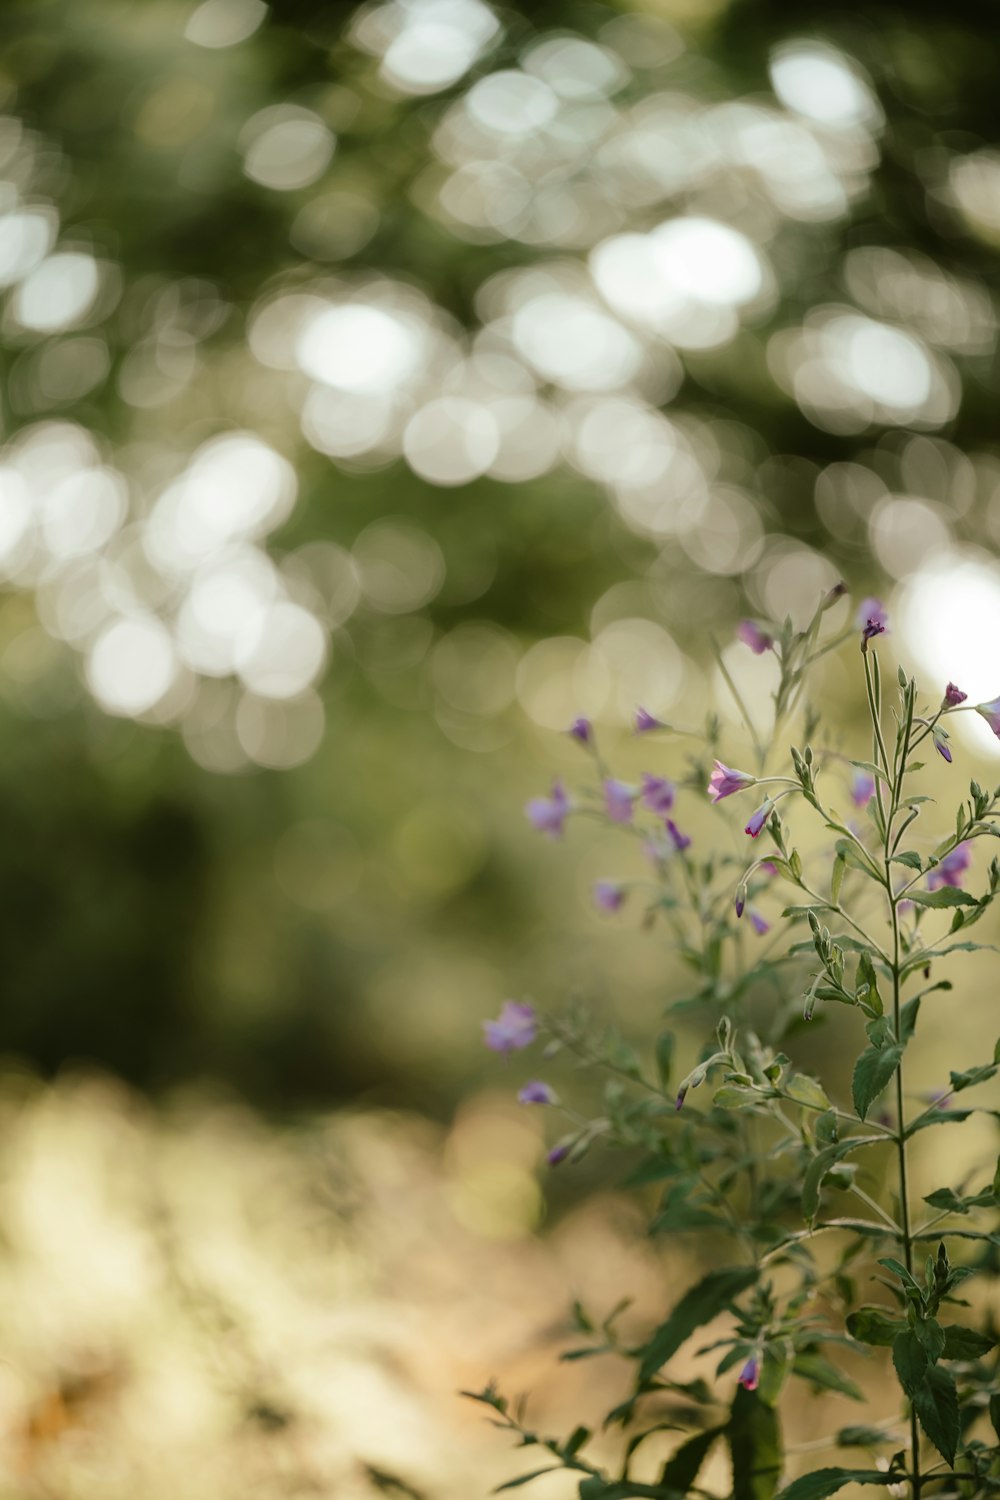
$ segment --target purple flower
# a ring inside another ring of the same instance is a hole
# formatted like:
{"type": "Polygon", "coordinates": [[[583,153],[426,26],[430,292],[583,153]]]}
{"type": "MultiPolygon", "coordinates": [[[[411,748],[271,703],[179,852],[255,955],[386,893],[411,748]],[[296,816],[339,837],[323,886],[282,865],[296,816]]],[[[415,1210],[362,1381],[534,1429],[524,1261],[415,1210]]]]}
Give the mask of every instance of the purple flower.
{"type": "Polygon", "coordinates": [[[675,786],[670,780],[647,773],[643,773],[642,803],[650,811],[661,816],[670,811],[674,804],[675,786]]]}
{"type": "Polygon", "coordinates": [[[738,1378],[738,1384],[744,1388],[751,1391],[755,1390],[759,1384],[760,1366],[760,1360],[756,1355],[752,1355],[745,1363],[738,1378]]]}
{"type": "Polygon", "coordinates": [[[631,788],[619,781],[610,778],[604,781],[605,807],[608,816],[614,823],[630,823],[632,819],[633,804],[636,794],[631,788]]]}
{"type": "Polygon", "coordinates": [[[546,1161],[549,1166],[556,1166],[566,1159],[569,1154],[572,1142],[562,1142],[551,1148],[547,1154],[546,1161]]]}
{"type": "Polygon", "coordinates": [[[674,846],[678,852],[683,852],[691,845],[692,841],[691,837],[682,833],[672,819],[667,818],[665,821],[666,830],[674,846]]]}
{"type": "Polygon", "coordinates": [[[756,783],[757,778],[745,772],[727,766],[719,760],[715,760],[707,790],[713,801],[716,802],[743,789],[756,783]]]}
{"type": "Polygon", "coordinates": [[[533,1043],[537,1034],[537,1026],[534,1008],[529,1004],[509,1000],[504,1002],[498,1019],[483,1022],[485,1044],[491,1050],[502,1053],[523,1049],[533,1043]]]}
{"type": "Polygon", "coordinates": [[[764,827],[774,804],[770,798],[765,798],[764,803],[753,812],[744,831],[752,838],[757,838],[764,827]]]}
{"type": "Polygon", "coordinates": [[[771,924],[757,911],[751,907],[748,912],[750,922],[758,936],[762,936],[771,930],[771,924]]]}
{"type": "Polygon", "coordinates": [[[582,745],[586,746],[591,743],[593,732],[591,722],[585,717],[577,717],[567,731],[568,735],[582,745]]]}
{"type": "Polygon", "coordinates": [[[757,655],[763,654],[773,646],[773,637],[759,628],[755,623],[749,620],[743,620],[737,630],[737,638],[745,644],[757,655]]]}
{"type": "Polygon", "coordinates": [[[952,707],[957,706],[966,701],[968,695],[960,690],[954,683],[949,682],[946,688],[943,701],[946,706],[952,707]]]}
{"type": "Polygon", "coordinates": [[[976,710],[986,721],[993,733],[1000,739],[1000,697],[989,702],[977,706],[976,710]]]}
{"type": "Polygon", "coordinates": [[[935,728],[932,732],[932,737],[934,745],[939,754],[949,763],[952,763],[952,754],[946,738],[942,731],[935,728]]]}
{"type": "Polygon", "coordinates": [[[559,837],[563,830],[563,824],[571,806],[569,799],[561,783],[557,780],[554,784],[549,798],[534,798],[526,806],[525,811],[526,815],[535,828],[553,838],[559,837]]]}
{"type": "Polygon", "coordinates": [[[678,1093],[675,1100],[675,1110],[679,1112],[683,1105],[688,1091],[686,1088],[682,1088],[678,1093]]]}
{"type": "Polygon", "coordinates": [[[855,805],[860,808],[865,807],[871,799],[875,792],[875,778],[859,768],[855,768],[852,777],[851,797],[855,805]]]}
{"type": "Polygon", "coordinates": [[[624,887],[615,882],[607,880],[600,880],[593,885],[593,898],[596,906],[602,910],[610,913],[617,912],[625,902],[626,894],[624,887]]]}
{"type": "Polygon", "coordinates": [[[558,1097],[550,1086],[545,1081],[534,1080],[526,1083],[520,1090],[518,1094],[518,1101],[523,1104],[552,1105],[558,1103],[558,1097]]]}
{"type": "Polygon", "coordinates": [[[932,891],[944,886],[957,888],[961,886],[962,878],[971,861],[971,849],[968,842],[964,842],[944,856],[936,867],[928,873],[928,888],[932,891]]]}
{"type": "Polygon", "coordinates": [[[871,634],[879,634],[884,632],[888,625],[888,614],[883,604],[878,598],[871,596],[861,601],[856,614],[856,626],[864,631],[870,626],[876,627],[871,634]]]}
{"type": "Polygon", "coordinates": [[[759,868],[760,872],[772,877],[777,874],[777,867],[772,861],[766,860],[760,863],[759,868]]]}
{"type": "Polygon", "coordinates": [[[738,920],[742,917],[745,907],[747,892],[746,884],[741,884],[737,889],[734,902],[735,908],[735,913],[738,920]]]}
{"type": "Polygon", "coordinates": [[[866,646],[868,641],[885,632],[886,626],[873,618],[867,621],[862,631],[862,640],[863,646],[866,646]]]}
{"type": "Polygon", "coordinates": [[[652,715],[643,706],[638,706],[635,711],[633,727],[636,734],[667,727],[664,723],[652,715]]]}

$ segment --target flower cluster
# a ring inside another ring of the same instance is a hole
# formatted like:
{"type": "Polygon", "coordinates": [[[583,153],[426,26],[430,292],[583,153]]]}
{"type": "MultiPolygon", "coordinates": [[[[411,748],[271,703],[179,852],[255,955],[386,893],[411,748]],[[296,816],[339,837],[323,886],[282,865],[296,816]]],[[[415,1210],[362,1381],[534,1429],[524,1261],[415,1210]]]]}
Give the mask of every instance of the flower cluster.
{"type": "MultiPolygon", "coordinates": [[[[988,1255],[953,1265],[947,1243],[957,1235],[957,1254],[994,1237],[991,1225],[1000,1204],[1000,1184],[944,1183],[917,1205],[909,1161],[934,1126],[958,1126],[975,1111],[953,1097],[996,1077],[1000,1054],[949,1070],[950,1086],[917,1095],[903,1080],[921,1013],[952,985],[938,978],[939,964],[978,946],[968,935],[1000,892],[1000,858],[990,862],[985,891],[972,892],[975,842],[1000,833],[1000,794],[976,784],[942,833],[921,833],[934,801],[913,785],[929,747],[954,768],[953,715],[975,711],[1000,738],[1000,698],[977,705],[951,680],[926,708],[901,670],[897,703],[885,706],[880,661],[891,632],[881,601],[867,597],[839,635],[828,616],[846,590],[839,584],[822,598],[804,631],[742,620],[736,636],[754,655],[772,654],[779,677],[766,736],[743,710],[745,770],[729,763],[715,722],[705,725],[707,756],[644,771],[637,784],[610,774],[589,719],[574,719],[567,734],[588,756],[592,782],[570,795],[560,781],[525,809],[536,830],[557,839],[571,814],[595,815],[619,833],[641,834],[651,874],[596,881],[592,899],[603,914],[618,915],[629,900],[645,900],[644,926],[668,930],[692,982],[676,997],[646,1059],[611,1026],[593,1040],[584,1015],[554,1018],[512,999],[483,1028],[487,1047],[508,1057],[543,1040],[547,1064],[564,1055],[610,1074],[600,1113],[589,1120],[538,1076],[521,1083],[517,1098],[565,1124],[545,1155],[550,1167],[577,1162],[600,1140],[630,1152],[630,1179],[657,1193],[653,1234],[708,1233],[731,1247],[650,1333],[618,1338],[611,1315],[599,1326],[580,1311],[585,1356],[610,1350],[636,1366],[631,1393],[608,1420],[634,1426],[620,1474],[611,1476],[579,1455],[590,1434],[580,1426],[564,1443],[529,1432],[492,1386],[477,1397],[527,1445],[542,1443],[560,1466],[582,1476],[580,1494],[631,1494],[630,1455],[659,1425],[642,1404],[653,1391],[679,1391],[699,1412],[693,1431],[642,1494],[667,1500],[698,1489],[698,1469],[715,1442],[728,1442],[733,1472],[761,1475],[760,1500],[769,1500],[778,1483],[780,1428],[775,1410],[789,1377],[863,1399],[863,1393],[833,1361],[838,1345],[890,1348],[907,1410],[901,1425],[882,1424],[895,1458],[872,1460],[869,1469],[824,1466],[792,1483],[777,1500],[822,1500],[853,1480],[919,1495],[925,1480],[955,1479],[984,1494],[1000,1472],[1000,1443],[991,1445],[982,1418],[989,1409],[1000,1439],[1000,1392],[989,1356],[996,1333],[954,1321],[954,1287],[996,1266],[988,1255]],[[871,733],[850,759],[838,734],[816,741],[817,715],[803,710],[805,685],[820,660],[850,642],[860,655],[871,733]],[[799,1028],[822,1012],[859,1048],[846,1089],[830,1047],[830,1079],[803,1072],[792,1056],[799,1028]],[[669,1363],[688,1337],[720,1314],[728,1314],[716,1343],[719,1384],[679,1382],[669,1363]],[[711,848],[710,826],[726,823],[731,799],[753,788],[761,800],[727,829],[722,849],[711,848]],[[856,1305],[858,1289],[881,1280],[893,1301],[856,1305]],[[813,1237],[822,1230],[835,1231],[838,1254],[813,1253],[813,1237]],[[705,1033],[686,1070],[674,1061],[691,1044],[691,1024],[705,1033]],[[804,727],[802,748],[787,740],[794,722],[804,727]],[[802,838],[809,819],[828,845],[802,838]],[[747,930],[768,942],[747,948],[747,930]]],[[[632,725],[636,736],[683,734],[641,706],[632,725]]],[[[883,1441],[882,1428],[844,1428],[829,1444],[876,1446],[883,1441]]]]}

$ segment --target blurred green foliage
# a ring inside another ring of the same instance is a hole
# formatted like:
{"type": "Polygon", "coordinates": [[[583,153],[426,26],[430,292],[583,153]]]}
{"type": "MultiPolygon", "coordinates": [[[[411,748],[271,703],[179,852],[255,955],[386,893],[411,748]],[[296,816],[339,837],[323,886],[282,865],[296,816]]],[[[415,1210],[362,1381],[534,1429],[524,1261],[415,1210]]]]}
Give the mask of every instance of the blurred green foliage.
{"type": "Polygon", "coordinates": [[[282,1107],[355,1094],[440,1110],[476,1075],[478,1023],[506,992],[584,981],[627,1013],[663,983],[655,956],[617,933],[591,932],[585,902],[559,888],[567,869],[520,821],[521,803],[567,756],[513,692],[490,714],[440,712],[440,642],[465,621],[502,626],[517,656],[547,637],[588,637],[599,602],[602,621],[649,616],[687,653],[687,696],[702,704],[707,631],[725,633],[764,586],[747,579],[761,555],[744,536],[748,561],[715,568],[710,522],[693,540],[637,524],[584,465],[551,464],[515,483],[484,474],[444,487],[391,455],[373,462],[329,456],[302,438],[303,375],[275,376],[248,349],[256,314],[276,295],[333,293],[329,278],[379,275],[425,292],[454,338],[487,322],[483,285],[501,273],[586,259],[587,231],[572,244],[475,232],[438,211],[440,116],[475,78],[515,66],[539,37],[568,32],[609,42],[623,18],[649,22],[666,59],[623,84],[622,109],[661,98],[687,109],[769,97],[768,57],[792,36],[843,49],[869,76],[886,124],[842,211],[810,221],[767,209],[746,165],[694,174],[618,218],[619,229],[644,232],[669,213],[704,213],[758,227],[774,266],[772,304],[719,344],[683,350],[673,393],[643,396],[719,448],[716,478],[740,489],[768,545],[792,541],[860,586],[876,582],[891,544],[874,560],[864,506],[816,513],[816,482],[827,466],[851,461],[888,491],[930,496],[951,538],[993,548],[998,526],[990,461],[973,470],[969,500],[954,500],[965,452],[989,457],[997,395],[994,325],[942,338],[936,358],[961,386],[950,415],[827,420],[776,378],[773,339],[824,306],[857,300],[860,272],[844,281],[848,253],[890,247],[922,275],[929,256],[958,320],[989,308],[1000,217],[993,206],[996,49],[975,6],[781,6],[767,1],[503,6],[500,32],[451,86],[415,95],[388,85],[357,38],[358,6],[284,0],[239,44],[207,48],[184,37],[194,6],[178,0],[9,0],[0,13],[0,106],[31,141],[21,201],[57,205],[63,245],[98,256],[118,290],[66,355],[58,330],[5,315],[4,441],[45,420],[73,421],[139,485],[138,521],[195,448],[230,428],[253,431],[295,464],[299,499],[268,542],[278,560],[320,540],[348,552],[379,517],[401,518],[440,548],[445,582],[424,603],[387,609],[365,598],[347,621],[332,624],[331,660],[320,680],[326,733],[304,765],[223,774],[192,761],[176,726],[107,716],[90,700],[73,650],[36,629],[31,603],[50,575],[16,572],[0,605],[0,891],[5,957],[0,1046],[54,1071],[68,1058],[95,1058],[152,1090],[203,1073],[226,1079],[255,1099],[282,1107]],[[247,175],[246,122],[291,101],[337,137],[332,162],[303,186],[280,191],[247,175]],[[167,391],[139,400],[135,359],[171,319],[187,375],[156,346],[167,391]],[[361,215],[353,243],[328,241],[303,210],[331,191],[361,215]],[[985,202],[979,220],[950,187],[961,158],[985,202]],[[99,372],[72,384],[73,359],[99,372]]]}

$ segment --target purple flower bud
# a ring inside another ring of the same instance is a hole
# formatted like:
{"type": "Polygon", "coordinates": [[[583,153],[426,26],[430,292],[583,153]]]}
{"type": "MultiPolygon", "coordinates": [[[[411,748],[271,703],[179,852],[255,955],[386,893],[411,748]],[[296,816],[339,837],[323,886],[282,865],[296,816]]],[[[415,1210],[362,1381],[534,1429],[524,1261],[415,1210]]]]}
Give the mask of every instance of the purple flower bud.
{"type": "Polygon", "coordinates": [[[872,639],[886,631],[885,625],[872,618],[868,620],[862,630],[862,638],[863,648],[872,639]]]}
{"type": "Polygon", "coordinates": [[[633,726],[635,734],[667,727],[663,722],[652,715],[643,706],[638,706],[635,712],[633,726]]]}
{"type": "Polygon", "coordinates": [[[665,826],[670,838],[678,852],[683,852],[691,845],[692,841],[691,837],[686,835],[681,832],[674,821],[668,818],[665,821],[665,826]]]}
{"type": "Polygon", "coordinates": [[[976,711],[985,719],[993,733],[1000,739],[1000,697],[989,702],[977,706],[976,711]]]}
{"type": "Polygon", "coordinates": [[[762,936],[771,930],[771,924],[757,911],[751,907],[748,912],[748,916],[751,924],[754,930],[758,936],[762,936]]]}
{"type": "Polygon", "coordinates": [[[966,701],[968,695],[960,690],[954,683],[949,682],[946,688],[943,701],[946,706],[952,707],[957,706],[966,701]]]}
{"type": "Polygon", "coordinates": [[[825,611],[832,607],[836,602],[848,592],[848,587],[845,581],[838,581],[827,593],[824,597],[821,603],[821,611],[825,611]]]}
{"type": "Polygon", "coordinates": [[[737,919],[742,918],[745,907],[747,891],[745,885],[740,885],[737,889],[735,897],[735,911],[737,919]]]}
{"type": "Polygon", "coordinates": [[[861,601],[856,614],[856,626],[864,632],[868,626],[878,627],[871,633],[878,634],[885,632],[888,626],[888,614],[882,602],[876,597],[870,596],[861,601]]]}
{"type": "Polygon", "coordinates": [[[630,823],[632,819],[633,802],[637,794],[631,788],[619,781],[610,778],[604,781],[605,807],[608,816],[613,822],[630,823]]]}
{"type": "Polygon", "coordinates": [[[934,745],[939,754],[949,763],[952,763],[952,754],[946,738],[942,731],[935,728],[932,732],[932,737],[934,745]]]}
{"type": "Polygon", "coordinates": [[[520,1090],[518,1094],[518,1101],[523,1104],[552,1105],[558,1103],[558,1097],[555,1092],[545,1081],[533,1080],[526,1083],[520,1090]]]}
{"type": "Polygon", "coordinates": [[[777,867],[771,860],[766,860],[761,862],[758,868],[760,872],[772,877],[778,874],[777,867]]]}
{"type": "Polygon", "coordinates": [[[688,1091],[687,1088],[681,1088],[676,1097],[675,1104],[675,1110],[679,1112],[683,1105],[688,1091]]]}
{"type": "Polygon", "coordinates": [[[625,902],[626,894],[624,887],[614,881],[600,880],[593,885],[593,898],[596,906],[600,909],[610,913],[617,912],[625,902]]]}
{"type": "Polygon", "coordinates": [[[755,784],[757,779],[748,773],[727,766],[719,760],[715,760],[707,791],[715,802],[755,784]]]}
{"type": "Polygon", "coordinates": [[[932,891],[944,886],[957,888],[961,886],[963,876],[971,861],[971,849],[968,842],[963,842],[943,857],[937,866],[928,873],[928,888],[932,891]]]}
{"type": "Polygon", "coordinates": [[[744,830],[751,838],[757,838],[766,824],[772,808],[774,804],[770,798],[765,798],[764,803],[753,812],[744,830]]]}
{"type": "Polygon", "coordinates": [[[501,1053],[507,1053],[525,1048],[533,1043],[537,1034],[537,1024],[534,1008],[529,1004],[509,1000],[504,1002],[498,1019],[483,1022],[485,1044],[491,1050],[501,1053]]]}
{"type": "Polygon", "coordinates": [[[760,1359],[754,1354],[745,1363],[738,1378],[739,1385],[748,1390],[752,1391],[756,1389],[759,1383],[760,1367],[760,1359]]]}
{"type": "Polygon", "coordinates": [[[675,787],[670,780],[647,773],[643,773],[642,803],[645,808],[658,815],[662,816],[669,812],[674,805],[675,787]]]}
{"type": "Polygon", "coordinates": [[[860,808],[865,807],[875,793],[875,778],[859,768],[855,768],[852,777],[851,797],[855,805],[860,808]]]}
{"type": "Polygon", "coordinates": [[[568,735],[582,745],[586,746],[591,743],[593,734],[591,722],[585,717],[577,717],[567,731],[568,735]]]}
{"type": "Polygon", "coordinates": [[[757,655],[763,654],[773,646],[773,637],[758,627],[753,621],[743,619],[737,630],[737,638],[745,644],[757,655]]]}
{"type": "Polygon", "coordinates": [[[561,782],[555,781],[550,797],[532,799],[525,808],[526,815],[534,827],[551,838],[557,838],[562,834],[564,822],[572,806],[561,782]]]}
{"type": "Polygon", "coordinates": [[[549,1150],[546,1159],[548,1165],[553,1167],[558,1165],[565,1160],[569,1154],[572,1142],[561,1142],[549,1150]]]}

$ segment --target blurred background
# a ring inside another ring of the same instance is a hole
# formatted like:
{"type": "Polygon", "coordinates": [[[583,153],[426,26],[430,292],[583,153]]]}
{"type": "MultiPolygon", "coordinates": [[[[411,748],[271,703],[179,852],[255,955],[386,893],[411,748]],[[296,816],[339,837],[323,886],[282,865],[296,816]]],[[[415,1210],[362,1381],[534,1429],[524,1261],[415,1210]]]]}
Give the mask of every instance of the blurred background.
{"type": "MultiPolygon", "coordinates": [[[[685,771],[683,752],[628,741],[635,705],[692,722],[717,709],[735,759],[741,734],[709,637],[751,700],[767,687],[767,666],[731,638],[740,617],[803,619],[839,577],[890,602],[894,650],[935,696],[951,677],[976,700],[1000,693],[1000,519],[996,275],[1000,204],[996,45],[976,4],[779,4],[772,0],[553,0],[542,7],[471,0],[141,0],[7,0],[0,11],[0,903],[4,960],[0,1036],[0,1440],[7,1496],[478,1495],[512,1471],[505,1443],[453,1394],[499,1373],[515,1389],[543,1383],[550,1420],[614,1389],[615,1372],[550,1367],[575,1292],[656,1312],[668,1286],[635,1204],[614,1196],[599,1162],[547,1183],[544,1122],[512,1102],[526,1071],[483,1053],[480,1024],[511,994],[556,1007],[574,990],[639,1036],[683,982],[658,940],[593,916],[590,883],[635,861],[594,826],[561,846],[537,838],[522,804],[583,764],[562,732],[577,713],[591,715],[625,773],[685,771]]],[[[822,692],[849,717],[858,698],[852,659],[830,658],[822,692]]],[[[988,779],[994,742],[971,729],[956,757],[988,779]]],[[[710,826],[693,796],[684,826],[710,826]]]]}

